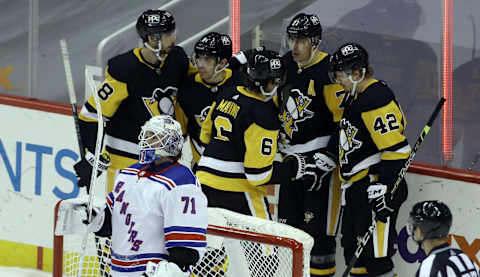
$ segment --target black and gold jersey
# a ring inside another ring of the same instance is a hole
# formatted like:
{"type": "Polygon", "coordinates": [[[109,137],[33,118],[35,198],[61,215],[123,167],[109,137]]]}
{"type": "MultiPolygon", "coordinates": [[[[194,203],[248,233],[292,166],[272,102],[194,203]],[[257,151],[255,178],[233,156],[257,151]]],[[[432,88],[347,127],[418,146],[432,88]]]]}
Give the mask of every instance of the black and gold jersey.
{"type": "Polygon", "coordinates": [[[325,90],[324,86],[331,84],[328,74],[329,55],[323,51],[309,66],[301,67],[293,59],[291,52],[288,52],[284,57],[287,64],[287,79],[286,83],[291,86],[288,99],[282,99],[287,103],[282,103],[283,109],[279,116],[281,121],[282,131],[286,136],[289,141],[289,148],[285,151],[299,153],[305,153],[326,147],[331,134],[336,130],[335,124],[333,120],[334,114],[339,114],[340,104],[344,95],[338,85],[332,89],[339,91],[325,90]],[[328,100],[330,105],[326,105],[328,100]]]}
{"type": "Polygon", "coordinates": [[[263,96],[249,92],[242,86],[238,86],[222,93],[213,104],[202,127],[200,139],[203,143],[208,144],[200,160],[197,172],[197,176],[202,184],[219,190],[241,192],[266,193],[266,187],[261,185],[269,184],[272,177],[274,158],[277,151],[277,143],[280,127],[280,123],[278,119],[278,109],[272,100],[265,101],[263,96]]]}
{"type": "MultiPolygon", "coordinates": [[[[106,149],[112,156],[111,162],[113,167],[126,167],[121,161],[123,157],[138,160],[138,135],[143,124],[152,117],[164,113],[173,114],[175,97],[180,84],[192,68],[187,55],[181,47],[176,46],[169,53],[166,59],[162,61],[158,69],[145,61],[141,54],[141,48],[136,48],[130,51],[110,59],[105,72],[106,78],[96,91],[101,103],[101,111],[107,122],[105,132],[105,139],[106,149]],[[159,101],[156,99],[155,95],[171,95],[159,101]]],[[[81,126],[89,126],[89,123],[96,123],[97,118],[95,101],[92,94],[83,107],[80,114],[81,126]]],[[[87,131],[86,127],[81,130],[83,139],[87,148],[92,152],[95,145],[95,135],[87,131]]]]}
{"type": "Polygon", "coordinates": [[[338,144],[338,162],[340,166],[341,177],[344,181],[351,182],[358,181],[370,174],[379,174],[379,182],[389,185],[396,176],[398,168],[387,170],[381,166],[393,161],[406,160],[409,156],[411,149],[404,134],[406,119],[391,89],[382,81],[371,79],[362,91],[356,94],[356,98],[344,110],[340,125],[338,144]]]}
{"type": "Polygon", "coordinates": [[[241,83],[236,72],[229,69],[225,69],[225,78],[220,82],[214,85],[205,83],[198,73],[186,79],[180,87],[177,98],[177,104],[175,107],[175,115],[177,120],[181,123],[184,135],[188,135],[190,137],[190,141],[194,162],[198,163],[200,157],[203,152],[205,145],[200,142],[200,133],[202,124],[205,120],[211,105],[219,94],[225,89],[241,83]]]}

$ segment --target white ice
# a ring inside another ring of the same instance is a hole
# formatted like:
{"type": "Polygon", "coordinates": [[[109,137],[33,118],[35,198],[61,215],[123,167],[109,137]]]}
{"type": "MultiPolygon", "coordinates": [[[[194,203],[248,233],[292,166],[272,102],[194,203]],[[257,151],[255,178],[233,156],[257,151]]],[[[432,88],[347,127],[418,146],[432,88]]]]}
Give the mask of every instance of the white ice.
{"type": "Polygon", "coordinates": [[[16,267],[6,267],[0,266],[0,277],[51,277],[53,273],[49,272],[46,272],[33,269],[22,268],[16,267]]]}

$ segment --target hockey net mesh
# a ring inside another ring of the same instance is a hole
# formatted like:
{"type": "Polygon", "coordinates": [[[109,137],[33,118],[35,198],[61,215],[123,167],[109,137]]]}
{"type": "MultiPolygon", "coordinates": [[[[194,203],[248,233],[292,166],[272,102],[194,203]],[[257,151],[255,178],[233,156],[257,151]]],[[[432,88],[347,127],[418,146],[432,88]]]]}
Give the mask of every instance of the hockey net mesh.
{"type": "MultiPolygon", "coordinates": [[[[191,270],[191,276],[217,277],[224,276],[228,277],[233,276],[272,277],[309,276],[309,267],[310,251],[313,246],[313,239],[307,234],[302,231],[280,223],[243,215],[222,209],[209,208],[209,225],[207,237],[207,250],[203,257],[191,270]]],[[[68,235],[55,237],[54,258],[54,277],[65,276],[111,276],[109,248],[111,241],[107,238],[100,238],[91,233],[88,237],[84,260],[80,262],[82,240],[84,235],[68,235]]]]}

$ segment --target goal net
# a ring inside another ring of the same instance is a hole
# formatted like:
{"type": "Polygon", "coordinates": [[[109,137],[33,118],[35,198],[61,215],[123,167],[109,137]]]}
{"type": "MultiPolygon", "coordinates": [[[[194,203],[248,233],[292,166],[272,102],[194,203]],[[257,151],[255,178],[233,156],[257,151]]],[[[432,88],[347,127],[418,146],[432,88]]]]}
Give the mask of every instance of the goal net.
{"type": "MultiPolygon", "coordinates": [[[[208,208],[209,225],[207,232],[207,251],[203,257],[191,270],[191,277],[231,277],[235,276],[270,277],[292,277],[309,276],[310,251],[313,246],[313,239],[305,232],[287,225],[237,213],[223,209],[208,208]]],[[[85,255],[80,263],[82,241],[85,234],[73,235],[62,235],[58,229],[54,234],[54,260],[53,277],[80,276],[84,277],[97,276],[107,277],[111,275],[110,253],[109,249],[110,239],[97,237],[92,233],[88,234],[85,255]]],[[[60,200],[55,207],[55,224],[59,214],[63,212],[60,200]]]]}

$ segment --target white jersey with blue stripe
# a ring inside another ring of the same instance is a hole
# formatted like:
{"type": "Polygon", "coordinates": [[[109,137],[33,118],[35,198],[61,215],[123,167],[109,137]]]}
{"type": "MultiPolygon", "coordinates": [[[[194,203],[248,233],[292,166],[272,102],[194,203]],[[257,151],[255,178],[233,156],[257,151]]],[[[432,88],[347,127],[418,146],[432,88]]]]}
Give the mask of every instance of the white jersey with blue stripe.
{"type": "Polygon", "coordinates": [[[206,245],[206,229],[208,224],[207,207],[207,200],[201,189],[200,184],[194,174],[186,167],[178,163],[167,162],[155,166],[155,170],[142,170],[146,165],[136,164],[120,171],[115,181],[114,189],[107,197],[107,206],[112,214],[112,233],[111,262],[112,276],[142,276],[148,261],[157,262],[168,257],[168,249],[172,247],[186,247],[198,250],[200,257],[204,253],[206,245]]]}

